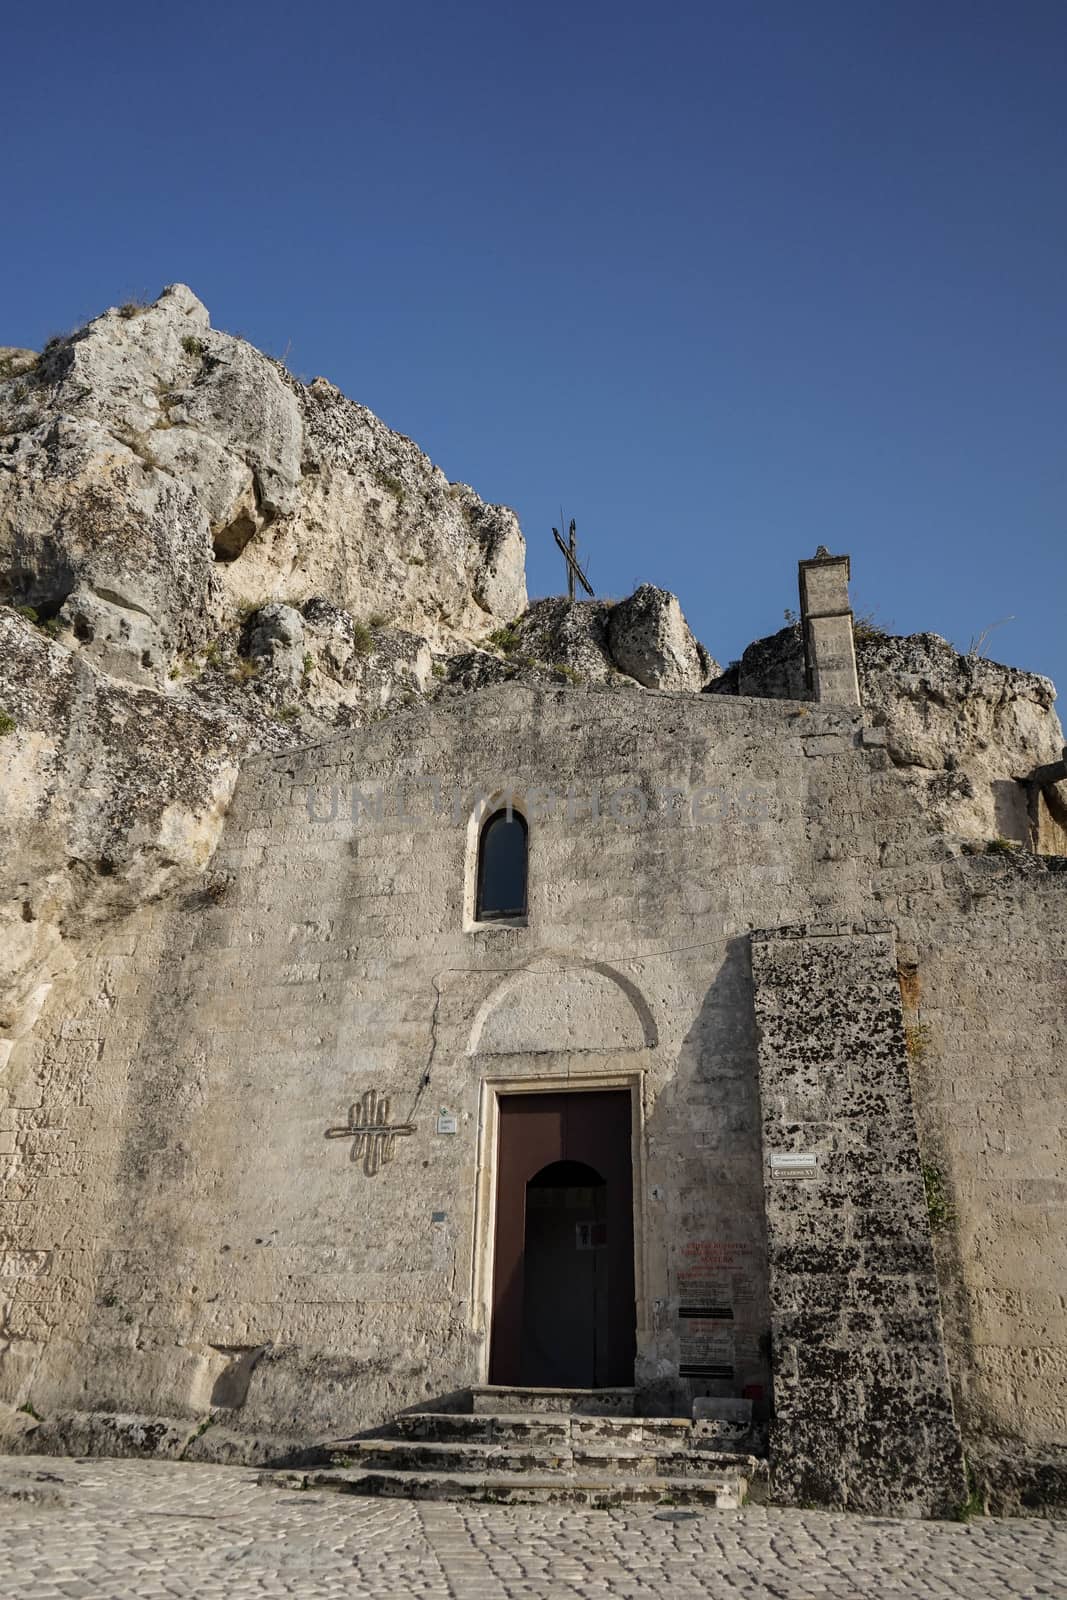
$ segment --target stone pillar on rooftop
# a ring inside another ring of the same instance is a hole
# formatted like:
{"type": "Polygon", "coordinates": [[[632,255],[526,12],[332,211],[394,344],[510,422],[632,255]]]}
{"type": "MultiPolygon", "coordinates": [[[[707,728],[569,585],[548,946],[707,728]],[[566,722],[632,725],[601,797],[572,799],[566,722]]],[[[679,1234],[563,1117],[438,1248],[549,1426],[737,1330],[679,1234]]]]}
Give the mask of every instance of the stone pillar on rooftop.
{"type": "Polygon", "coordinates": [[[857,705],[861,703],[854,646],[853,619],[848,590],[850,560],[847,555],[833,556],[821,545],[814,558],[799,562],[800,610],[808,685],[814,700],[832,704],[857,705]]]}

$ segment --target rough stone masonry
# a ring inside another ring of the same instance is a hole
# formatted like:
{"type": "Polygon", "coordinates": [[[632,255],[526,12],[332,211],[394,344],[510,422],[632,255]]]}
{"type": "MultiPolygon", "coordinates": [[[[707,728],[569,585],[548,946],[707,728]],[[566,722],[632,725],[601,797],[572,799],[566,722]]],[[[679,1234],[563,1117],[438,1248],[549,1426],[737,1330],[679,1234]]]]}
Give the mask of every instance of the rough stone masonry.
{"type": "MultiPolygon", "coordinates": [[[[501,1108],[546,1095],[623,1095],[629,1106],[633,1292],[633,1381],[638,1409],[661,1418],[743,1405],[768,1443],[773,1491],[780,1500],[943,1515],[975,1488],[1002,1507],[1037,1510],[1063,1496],[1067,1330],[1063,1303],[1067,778],[1048,680],[957,653],[932,634],[902,641],[852,627],[846,558],[822,551],[800,564],[801,617],[723,671],[692,637],[675,597],[647,585],[626,603],[526,602],[519,527],[321,379],[309,386],[211,324],[195,295],[178,286],[151,306],[117,308],[39,354],[0,351],[0,756],[4,769],[0,1157],[3,1173],[1,1386],[11,1447],[263,1462],[378,1425],[412,1406],[452,1407],[487,1377],[502,1289],[496,1270],[501,1108]],[[499,814],[521,818],[526,898],[511,916],[482,915],[487,825],[499,814]]],[[[552,1270],[594,1280],[604,1225],[592,1213],[598,1176],[563,1171],[536,1198],[563,1208],[552,1270]]]]}

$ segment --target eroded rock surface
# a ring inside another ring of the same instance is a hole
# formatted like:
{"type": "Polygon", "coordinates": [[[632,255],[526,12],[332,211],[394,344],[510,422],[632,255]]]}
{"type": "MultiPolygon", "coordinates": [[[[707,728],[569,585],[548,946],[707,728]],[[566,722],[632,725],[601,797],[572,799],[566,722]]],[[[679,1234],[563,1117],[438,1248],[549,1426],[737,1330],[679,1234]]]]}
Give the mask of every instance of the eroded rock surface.
{"type": "Polygon", "coordinates": [[[472,640],[525,610],[524,543],[513,512],[484,504],[470,487],[451,484],[419,449],[321,378],[307,387],[243,340],[211,328],[207,310],[186,287],[176,284],[150,306],[113,309],[68,338],[53,341],[38,358],[8,349],[0,361],[0,595],[55,621],[67,645],[94,657],[110,675],[162,685],[177,656],[200,647],[243,608],[284,599],[291,606],[323,593],[360,619],[375,613],[448,649],[456,635],[472,640]]]}
{"type": "Polygon", "coordinates": [[[1059,760],[1064,735],[1054,708],[1055,688],[1049,679],[973,655],[963,655],[937,634],[925,633],[904,638],[876,637],[858,643],[857,660],[863,702],[873,724],[886,727],[890,760],[921,794],[933,820],[949,831],[985,841],[1002,837],[1023,842],[1028,836],[1028,794],[1025,781],[1036,767],[1059,760]]]}
{"type": "MultiPolygon", "coordinates": [[[[496,631],[485,643],[504,658],[512,669],[503,676],[552,673],[575,682],[626,685],[682,692],[698,692],[720,669],[689,630],[676,596],[645,584],[624,601],[594,600],[571,602],[562,597],[537,600],[508,627],[496,631]]],[[[483,671],[483,677],[495,682],[502,674],[483,671]]]]}
{"type": "Polygon", "coordinates": [[[937,634],[926,633],[905,637],[877,637],[857,642],[857,657],[863,702],[874,723],[888,728],[890,757],[897,766],[939,771],[971,766],[985,758],[999,769],[1006,766],[1020,776],[1034,766],[1058,758],[1064,740],[1054,709],[1055,691],[1050,679],[973,655],[963,655],[937,634]]]}
{"type": "Polygon", "coordinates": [[[607,634],[611,655],[617,667],[650,689],[698,691],[720,672],[718,666],[697,642],[690,631],[675,596],[650,584],[642,584],[633,595],[614,606],[608,619],[607,634]]]}
{"type": "Polygon", "coordinates": [[[0,818],[0,1053],[31,1029],[51,983],[70,958],[67,941],[78,941],[95,923],[124,914],[137,905],[198,881],[216,845],[244,743],[261,738],[281,744],[280,729],[272,723],[261,732],[219,719],[194,706],[165,701],[109,679],[9,610],[0,609],[0,656],[6,731],[0,739],[0,762],[5,802],[0,818]]]}
{"type": "MultiPolygon", "coordinates": [[[[1036,768],[1059,761],[1065,740],[1054,706],[1056,689],[1048,678],[958,651],[948,641],[933,633],[899,637],[860,628],[856,640],[857,666],[865,718],[874,727],[885,728],[888,755],[904,781],[916,789],[936,828],[984,843],[1000,837],[1025,842],[1029,831],[1027,780],[1036,768]]],[[[709,692],[802,700],[809,699],[800,626],[793,623],[771,636],[754,642],[722,676],[709,685],[709,692]]]]}

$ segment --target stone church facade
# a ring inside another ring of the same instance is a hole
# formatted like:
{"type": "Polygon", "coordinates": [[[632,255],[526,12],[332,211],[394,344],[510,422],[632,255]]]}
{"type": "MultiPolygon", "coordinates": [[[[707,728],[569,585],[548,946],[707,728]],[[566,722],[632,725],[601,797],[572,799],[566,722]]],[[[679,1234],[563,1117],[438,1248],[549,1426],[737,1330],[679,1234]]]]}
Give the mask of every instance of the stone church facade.
{"type": "Polygon", "coordinates": [[[31,1132],[13,1190],[5,1397],[48,1415],[220,1416],[237,1434],[296,1442],[353,1431],[483,1383],[633,1385],[644,1413],[687,1417],[698,1400],[742,1398],[768,1432],[774,1492],[780,1499],[943,1514],[965,1498],[964,1444],[1038,1457],[1064,1440],[1063,1080],[1067,905],[1062,857],[951,851],[897,775],[859,700],[843,561],[824,556],[801,567],[810,698],[782,699],[499,684],[302,749],[246,760],[207,885],[176,906],[144,907],[100,946],[91,999],[56,1017],[17,1070],[10,1126],[31,1132]],[[509,916],[481,916],[479,876],[487,822],[522,818],[526,896],[509,916]]]}

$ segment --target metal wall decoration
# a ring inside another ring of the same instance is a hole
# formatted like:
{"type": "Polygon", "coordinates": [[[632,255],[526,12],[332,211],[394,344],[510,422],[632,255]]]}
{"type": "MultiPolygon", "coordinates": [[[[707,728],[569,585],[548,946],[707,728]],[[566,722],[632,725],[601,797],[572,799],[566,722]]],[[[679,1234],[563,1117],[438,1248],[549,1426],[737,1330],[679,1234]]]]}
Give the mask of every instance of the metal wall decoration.
{"type": "Polygon", "coordinates": [[[349,1108],[349,1120],[346,1126],[326,1129],[326,1138],[351,1138],[353,1142],[350,1160],[362,1163],[364,1172],[369,1177],[373,1177],[394,1159],[396,1139],[414,1133],[415,1125],[411,1123],[390,1124],[390,1099],[373,1089],[365,1092],[361,1099],[349,1108]]]}

